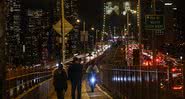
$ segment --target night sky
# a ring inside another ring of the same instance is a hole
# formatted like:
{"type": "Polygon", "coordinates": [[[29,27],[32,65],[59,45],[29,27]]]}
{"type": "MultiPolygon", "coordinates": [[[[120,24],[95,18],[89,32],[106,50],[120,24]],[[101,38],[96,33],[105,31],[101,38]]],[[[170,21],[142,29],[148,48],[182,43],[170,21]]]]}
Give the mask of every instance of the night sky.
{"type": "MultiPolygon", "coordinates": [[[[79,11],[80,15],[79,15],[81,20],[85,20],[88,26],[95,26],[95,27],[101,24],[101,22],[103,18],[103,0],[79,0],[79,11]]],[[[51,1],[50,3],[50,0],[23,0],[23,2],[26,7],[35,9],[39,8],[48,9],[50,5],[51,1]]]]}
{"type": "Polygon", "coordinates": [[[37,9],[41,8],[44,9],[49,9],[51,1],[50,3],[50,0],[23,0],[23,5],[28,8],[37,9]]]}
{"type": "MultiPolygon", "coordinates": [[[[87,25],[96,27],[98,27],[96,26],[101,27],[103,16],[103,1],[105,0],[79,0],[79,8],[80,18],[81,20],[85,20],[87,24],[87,25]]],[[[26,7],[37,8],[43,8],[47,9],[50,5],[50,0],[23,0],[26,6],[26,7]]],[[[185,30],[185,26],[183,25],[185,16],[185,12],[184,3],[181,3],[185,1],[183,0],[175,0],[176,4],[177,4],[178,12],[178,16],[179,16],[178,20],[180,24],[183,24],[181,25],[185,30]]]]}
{"type": "MultiPolygon", "coordinates": [[[[94,25],[92,24],[98,25],[96,24],[101,24],[103,17],[103,1],[105,0],[79,0],[80,6],[79,10],[80,12],[80,16],[81,20],[84,20],[85,18],[85,22],[86,20],[89,24],[90,25],[94,25]]],[[[185,30],[185,25],[182,24],[185,22],[184,18],[185,20],[185,13],[184,0],[175,0],[176,4],[177,4],[178,12],[178,17],[179,25],[180,23],[183,29],[184,32],[185,30]]]]}
{"type": "Polygon", "coordinates": [[[87,25],[91,25],[97,27],[97,25],[100,25],[102,21],[103,17],[103,0],[79,0],[79,4],[80,2],[79,7],[80,7],[79,9],[81,21],[82,20],[86,19],[85,20],[87,24],[87,25]]]}
{"type": "Polygon", "coordinates": [[[184,26],[185,20],[184,21],[185,17],[185,11],[184,2],[183,4],[184,0],[176,0],[178,10],[177,15],[178,13],[178,19],[177,17],[178,21],[178,22],[180,25],[182,30],[185,32],[185,24],[184,26]]]}

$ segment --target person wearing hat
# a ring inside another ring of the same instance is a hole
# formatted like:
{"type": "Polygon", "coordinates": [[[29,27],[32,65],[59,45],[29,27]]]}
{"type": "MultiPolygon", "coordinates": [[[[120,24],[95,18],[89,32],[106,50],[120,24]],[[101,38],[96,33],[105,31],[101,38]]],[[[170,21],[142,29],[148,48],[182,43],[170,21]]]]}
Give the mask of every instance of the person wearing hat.
{"type": "Polygon", "coordinates": [[[69,66],[68,71],[68,77],[71,82],[72,86],[72,90],[71,88],[72,94],[72,99],[75,99],[75,92],[77,88],[77,99],[81,99],[81,90],[82,78],[83,70],[83,66],[80,61],[81,61],[79,58],[75,57],[74,56],[72,64],[69,66]]]}
{"type": "Polygon", "coordinates": [[[63,70],[63,66],[61,63],[58,68],[54,71],[53,80],[53,84],[57,95],[57,99],[64,99],[65,92],[67,91],[67,75],[64,69],[63,70]]]}

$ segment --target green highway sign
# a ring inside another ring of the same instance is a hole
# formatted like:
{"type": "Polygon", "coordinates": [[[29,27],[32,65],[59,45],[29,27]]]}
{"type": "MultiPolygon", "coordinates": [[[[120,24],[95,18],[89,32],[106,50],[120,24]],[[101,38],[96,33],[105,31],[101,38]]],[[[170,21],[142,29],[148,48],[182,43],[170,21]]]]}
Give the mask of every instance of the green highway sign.
{"type": "Polygon", "coordinates": [[[146,15],[145,18],[145,29],[150,30],[163,30],[165,28],[164,25],[164,16],[162,15],[146,15]]]}

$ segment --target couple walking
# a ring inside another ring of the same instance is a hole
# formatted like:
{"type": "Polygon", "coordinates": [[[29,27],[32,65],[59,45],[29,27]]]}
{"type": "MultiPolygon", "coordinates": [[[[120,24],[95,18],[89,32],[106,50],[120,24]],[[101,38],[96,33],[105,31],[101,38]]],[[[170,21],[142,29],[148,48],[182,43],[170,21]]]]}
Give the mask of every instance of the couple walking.
{"type": "Polygon", "coordinates": [[[73,60],[72,65],[71,63],[68,69],[68,78],[67,76],[67,75],[64,69],[63,70],[63,65],[60,65],[59,68],[54,71],[54,79],[53,83],[55,88],[55,90],[57,94],[57,98],[60,99],[64,99],[64,96],[67,89],[67,79],[69,79],[71,82],[72,88],[71,93],[72,91],[72,99],[75,99],[75,92],[77,88],[77,99],[81,99],[81,93],[82,79],[83,69],[83,65],[81,63],[81,59],[76,57],[74,57],[73,60]]]}

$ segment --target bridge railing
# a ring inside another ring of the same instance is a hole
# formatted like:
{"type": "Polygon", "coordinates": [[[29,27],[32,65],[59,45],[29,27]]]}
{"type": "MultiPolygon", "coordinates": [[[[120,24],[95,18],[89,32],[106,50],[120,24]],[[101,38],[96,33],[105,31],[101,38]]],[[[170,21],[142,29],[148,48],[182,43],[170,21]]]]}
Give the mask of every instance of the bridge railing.
{"type": "Polygon", "coordinates": [[[47,80],[51,78],[52,76],[52,71],[54,68],[52,67],[52,63],[50,67],[42,66],[39,63],[38,65],[30,66],[23,66],[15,68],[8,68],[7,70],[6,87],[6,94],[5,98],[8,99],[17,98],[34,88],[34,87],[47,80]]]}
{"type": "Polygon", "coordinates": [[[164,82],[168,79],[168,75],[172,75],[166,70],[169,70],[165,67],[155,66],[151,67],[141,66],[142,67],[136,66],[114,66],[108,65],[110,66],[102,66],[100,67],[101,71],[100,73],[100,77],[102,81],[102,85],[112,93],[116,99],[125,99],[125,97],[128,99],[160,99],[162,98],[166,99],[170,99],[171,96],[166,93],[171,90],[166,89],[164,90],[162,89],[163,85],[168,83],[164,82]]]}

